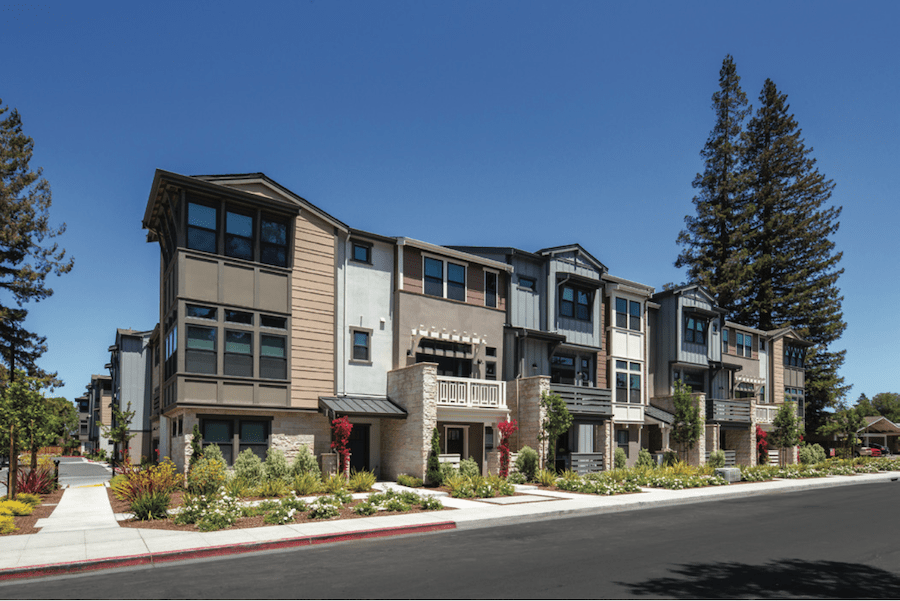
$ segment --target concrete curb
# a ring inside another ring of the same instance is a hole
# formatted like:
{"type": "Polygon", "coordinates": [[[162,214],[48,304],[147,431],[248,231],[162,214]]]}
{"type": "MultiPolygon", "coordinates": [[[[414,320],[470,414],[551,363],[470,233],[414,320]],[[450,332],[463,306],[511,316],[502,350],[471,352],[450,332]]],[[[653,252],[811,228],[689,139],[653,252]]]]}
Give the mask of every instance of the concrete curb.
{"type": "Polygon", "coordinates": [[[0,570],[0,582],[20,579],[80,573],[108,569],[158,564],[169,562],[233,555],[349,541],[427,533],[456,529],[456,524],[452,520],[422,525],[400,526],[377,529],[334,533],[277,540],[234,544],[137,555],[33,566],[0,570]]]}

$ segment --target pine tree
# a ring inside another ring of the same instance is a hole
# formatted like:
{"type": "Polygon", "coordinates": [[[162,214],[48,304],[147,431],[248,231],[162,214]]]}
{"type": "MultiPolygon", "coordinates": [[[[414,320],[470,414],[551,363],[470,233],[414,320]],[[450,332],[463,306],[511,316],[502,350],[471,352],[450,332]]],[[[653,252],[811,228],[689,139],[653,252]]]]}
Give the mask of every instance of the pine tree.
{"type": "Polygon", "coordinates": [[[746,322],[766,331],[789,324],[805,338],[816,345],[806,356],[806,418],[809,433],[823,423],[823,410],[836,404],[849,388],[836,373],[843,362],[845,351],[831,351],[828,346],[838,340],[846,327],[841,310],[842,297],[836,283],[843,270],[837,267],[843,253],[835,252],[835,243],[830,239],[838,231],[841,208],[827,205],[835,184],[819,173],[811,156],[812,148],[806,148],[796,121],[790,112],[786,94],[780,93],[773,82],[767,79],[759,98],[760,106],[747,128],[745,159],[749,189],[756,210],[752,233],[748,240],[752,269],[752,287],[755,293],[742,314],[746,322]]]}
{"type": "Polygon", "coordinates": [[[749,293],[750,269],[745,239],[749,233],[753,208],[746,193],[746,176],[742,160],[744,152],[743,124],[750,111],[746,96],[740,87],[740,80],[732,57],[728,55],[724,60],[720,72],[719,89],[712,97],[716,121],[701,153],[705,163],[704,172],[697,174],[692,184],[698,192],[693,200],[697,215],[685,217],[686,228],[679,233],[678,243],[685,247],[675,262],[676,267],[688,267],[688,280],[701,284],[713,294],[719,305],[737,314],[745,304],[749,293]]]}

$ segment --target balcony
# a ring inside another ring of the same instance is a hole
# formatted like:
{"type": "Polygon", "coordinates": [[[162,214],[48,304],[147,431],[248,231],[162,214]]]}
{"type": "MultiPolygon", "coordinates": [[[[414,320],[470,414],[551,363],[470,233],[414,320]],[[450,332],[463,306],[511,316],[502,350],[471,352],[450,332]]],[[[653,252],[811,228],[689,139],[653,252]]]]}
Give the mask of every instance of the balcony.
{"type": "Polygon", "coordinates": [[[506,399],[505,382],[499,381],[483,380],[444,376],[437,376],[438,387],[437,404],[441,406],[472,408],[483,408],[506,409],[506,399]]]}
{"type": "Polygon", "coordinates": [[[750,423],[751,419],[750,404],[750,399],[735,399],[729,400],[707,399],[707,421],[726,422],[750,423]]]}
{"type": "Polygon", "coordinates": [[[560,384],[551,384],[552,391],[558,395],[566,402],[567,408],[573,415],[604,417],[612,417],[613,413],[611,389],[607,389],[560,384]]]}
{"type": "MultiPolygon", "coordinates": [[[[760,424],[773,424],[775,417],[780,409],[781,405],[757,405],[756,410],[756,421],[760,424]]],[[[802,419],[804,416],[802,407],[798,406],[797,409],[797,416],[802,419]]]]}

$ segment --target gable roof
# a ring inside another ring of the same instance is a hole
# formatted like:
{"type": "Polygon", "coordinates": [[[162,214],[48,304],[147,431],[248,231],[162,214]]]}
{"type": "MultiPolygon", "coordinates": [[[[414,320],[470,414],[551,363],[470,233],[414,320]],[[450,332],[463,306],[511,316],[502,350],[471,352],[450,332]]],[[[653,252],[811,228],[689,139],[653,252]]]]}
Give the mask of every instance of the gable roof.
{"type": "Polygon", "coordinates": [[[784,327],[768,331],[766,334],[770,339],[773,342],[790,334],[794,337],[793,341],[802,346],[811,347],[815,344],[806,340],[801,336],[790,326],[784,327]]]}
{"type": "Polygon", "coordinates": [[[676,295],[680,295],[691,290],[696,290],[709,301],[712,306],[719,312],[723,313],[726,311],[718,307],[716,300],[708,290],[700,284],[693,283],[691,284],[686,284],[667,290],[663,290],[653,295],[651,299],[656,300],[661,299],[676,295]]]}
{"type": "Polygon", "coordinates": [[[608,272],[608,268],[602,263],[594,257],[579,244],[575,243],[567,245],[547,248],[536,251],[537,255],[550,256],[567,252],[574,252],[578,255],[582,255],[590,263],[602,274],[608,272]]]}

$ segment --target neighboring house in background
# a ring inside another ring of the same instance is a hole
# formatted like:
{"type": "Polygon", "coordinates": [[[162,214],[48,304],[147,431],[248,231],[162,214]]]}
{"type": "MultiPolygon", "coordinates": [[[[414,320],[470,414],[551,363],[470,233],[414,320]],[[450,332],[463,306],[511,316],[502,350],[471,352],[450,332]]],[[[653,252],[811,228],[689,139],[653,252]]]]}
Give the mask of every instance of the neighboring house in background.
{"type": "Polygon", "coordinates": [[[349,234],[349,227],[262,174],[189,177],[159,170],[155,174],[143,222],[149,241],[160,244],[160,401],[151,418],[153,431],[158,433],[160,456],[170,456],[181,469],[186,466],[194,424],[199,426],[204,445],[217,443],[229,465],[246,448],[265,458],[268,447],[282,449],[290,462],[302,444],[317,454],[329,451],[330,426],[319,408],[319,397],[335,395],[336,253],[339,236],[349,234]]]}
{"type": "MultiPolygon", "coordinates": [[[[111,381],[112,401],[123,413],[129,408],[135,413],[129,425],[129,433],[134,436],[128,443],[131,463],[136,464],[140,463],[142,457],[150,458],[153,450],[151,437],[150,416],[152,400],[151,373],[153,367],[152,352],[150,341],[153,331],[136,331],[128,329],[117,329],[115,343],[109,347],[110,357],[109,370],[111,381]]],[[[117,447],[116,452],[125,452],[117,447]]]]}
{"type": "Polygon", "coordinates": [[[90,433],[91,423],[90,400],[88,395],[83,395],[75,399],[75,404],[78,411],[79,422],[78,437],[80,445],[80,453],[85,454],[92,452],[91,436],[90,433]]]}
{"type": "Polygon", "coordinates": [[[114,449],[113,443],[103,435],[103,426],[108,427],[112,425],[112,385],[110,375],[93,374],[86,388],[90,415],[89,432],[91,447],[94,452],[103,450],[107,453],[107,457],[112,457],[114,449]]]}

